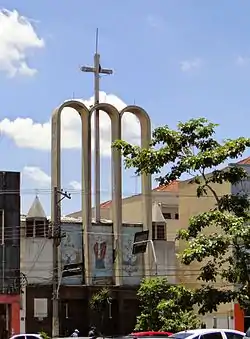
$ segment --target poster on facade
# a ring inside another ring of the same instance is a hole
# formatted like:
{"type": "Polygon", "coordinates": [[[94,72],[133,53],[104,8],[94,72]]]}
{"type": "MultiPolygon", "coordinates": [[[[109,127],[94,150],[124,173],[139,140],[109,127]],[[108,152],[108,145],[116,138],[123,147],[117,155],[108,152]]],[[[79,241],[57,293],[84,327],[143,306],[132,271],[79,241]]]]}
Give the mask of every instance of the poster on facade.
{"type": "MultiPolygon", "coordinates": [[[[66,265],[82,263],[83,261],[83,244],[82,227],[82,223],[72,224],[65,224],[67,223],[61,225],[61,230],[63,235],[61,242],[61,267],[64,267],[66,265]]],[[[61,283],[61,284],[66,285],[82,285],[83,281],[83,276],[82,271],[79,275],[73,276],[63,277],[61,283]]]]}
{"type": "Polygon", "coordinates": [[[113,280],[113,246],[112,227],[104,225],[92,225],[88,234],[89,240],[89,253],[91,272],[91,280],[93,285],[101,285],[112,284],[113,280]]]}
{"type": "Polygon", "coordinates": [[[141,280],[143,277],[143,254],[139,254],[133,255],[132,251],[135,233],[142,231],[142,225],[134,226],[126,226],[124,225],[122,229],[122,274],[123,278],[122,280],[124,285],[139,285],[141,280]]]}

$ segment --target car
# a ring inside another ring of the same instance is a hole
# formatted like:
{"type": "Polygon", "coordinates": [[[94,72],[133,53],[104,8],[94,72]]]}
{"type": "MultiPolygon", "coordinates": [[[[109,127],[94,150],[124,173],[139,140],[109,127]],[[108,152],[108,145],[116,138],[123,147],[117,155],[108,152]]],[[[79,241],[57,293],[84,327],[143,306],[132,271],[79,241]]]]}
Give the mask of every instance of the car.
{"type": "Polygon", "coordinates": [[[156,338],[161,337],[168,337],[172,335],[173,333],[161,331],[148,331],[144,332],[134,332],[130,334],[130,336],[137,337],[149,337],[153,338],[152,337],[156,338]]]}
{"type": "Polygon", "coordinates": [[[37,334],[19,334],[15,335],[13,335],[13,336],[9,338],[11,339],[42,339],[41,335],[37,334]]]}
{"type": "Polygon", "coordinates": [[[183,331],[173,334],[168,338],[172,339],[243,339],[246,333],[231,329],[196,329],[194,330],[189,330],[183,331]]]}
{"type": "Polygon", "coordinates": [[[250,339],[250,328],[248,328],[244,337],[244,339],[250,339]]]}

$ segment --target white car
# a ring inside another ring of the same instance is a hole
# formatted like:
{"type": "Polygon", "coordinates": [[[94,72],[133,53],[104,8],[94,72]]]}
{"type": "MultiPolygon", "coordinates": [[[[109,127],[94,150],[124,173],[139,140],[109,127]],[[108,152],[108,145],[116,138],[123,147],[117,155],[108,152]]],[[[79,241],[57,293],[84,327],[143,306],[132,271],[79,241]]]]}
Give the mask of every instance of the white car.
{"type": "Polygon", "coordinates": [[[41,335],[37,334],[18,334],[13,336],[9,339],[42,339],[41,335]]]}
{"type": "MultiPolygon", "coordinates": [[[[9,339],[44,339],[40,336],[42,335],[36,334],[18,334],[13,336],[9,339]]],[[[64,338],[53,338],[56,339],[72,339],[72,337],[66,337],[64,338]]],[[[76,339],[89,339],[89,337],[79,337],[76,339]]]]}
{"type": "Polygon", "coordinates": [[[176,339],[243,339],[246,333],[235,330],[229,329],[195,329],[197,330],[192,330],[182,331],[172,335],[167,338],[170,339],[168,338],[176,339]]]}

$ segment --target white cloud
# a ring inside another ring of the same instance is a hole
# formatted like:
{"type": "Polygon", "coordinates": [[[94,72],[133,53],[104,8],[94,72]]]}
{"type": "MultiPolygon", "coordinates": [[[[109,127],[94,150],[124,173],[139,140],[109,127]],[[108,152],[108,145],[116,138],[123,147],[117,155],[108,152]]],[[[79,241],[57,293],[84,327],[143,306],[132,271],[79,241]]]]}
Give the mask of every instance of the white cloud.
{"type": "Polygon", "coordinates": [[[36,187],[43,188],[48,188],[50,185],[51,181],[51,177],[40,168],[38,167],[29,166],[25,166],[23,169],[22,174],[24,176],[32,181],[36,184],[36,187]]]}
{"type": "Polygon", "coordinates": [[[71,187],[75,190],[81,190],[82,189],[81,184],[80,182],[73,180],[75,181],[72,181],[69,183],[70,187],[71,187]]]}
{"type": "Polygon", "coordinates": [[[11,11],[5,9],[1,9],[0,13],[0,71],[7,73],[8,76],[13,77],[19,74],[19,75],[32,76],[36,73],[36,69],[29,67],[27,58],[30,50],[44,47],[44,40],[39,38],[30,20],[22,16],[15,10],[11,11]]]}
{"type": "Polygon", "coordinates": [[[180,62],[180,66],[182,71],[185,72],[189,72],[195,69],[199,69],[201,66],[201,60],[198,58],[194,58],[196,59],[189,60],[185,60],[180,62]]]}
{"type": "MultiPolygon", "coordinates": [[[[28,148],[47,151],[51,149],[51,121],[40,123],[36,122],[30,118],[17,118],[14,120],[10,120],[6,118],[0,121],[0,132],[4,135],[12,139],[19,148],[28,148]]],[[[72,108],[64,108],[62,115],[62,149],[77,149],[81,148],[81,125],[80,118],[72,108]]],[[[132,113],[126,113],[123,118],[123,124],[122,128],[123,138],[138,145],[140,137],[140,125],[138,120],[132,113]]],[[[101,154],[104,156],[109,156],[111,150],[110,119],[104,112],[100,112],[100,122],[101,154]]],[[[100,92],[100,102],[106,102],[112,104],[119,110],[120,110],[126,106],[122,100],[113,94],[107,94],[104,92],[100,92]]],[[[83,101],[86,106],[88,107],[93,104],[95,98],[92,97],[88,100],[83,101]]],[[[92,125],[92,136],[94,129],[92,125]]],[[[92,139],[92,144],[94,147],[94,143],[92,139]]]]}
{"type": "Polygon", "coordinates": [[[250,62],[250,57],[248,57],[238,56],[236,60],[236,63],[240,66],[244,66],[249,64],[250,62]]]}

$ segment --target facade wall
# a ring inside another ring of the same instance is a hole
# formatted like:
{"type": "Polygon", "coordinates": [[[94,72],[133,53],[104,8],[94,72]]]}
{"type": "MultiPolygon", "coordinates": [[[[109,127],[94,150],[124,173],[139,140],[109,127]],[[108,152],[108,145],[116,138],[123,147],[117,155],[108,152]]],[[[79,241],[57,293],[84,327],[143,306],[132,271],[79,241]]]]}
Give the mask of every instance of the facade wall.
{"type": "MultiPolygon", "coordinates": [[[[134,328],[136,316],[138,315],[138,302],[136,298],[136,290],[132,288],[127,289],[111,287],[113,301],[111,311],[112,318],[110,318],[110,313],[107,307],[105,311],[103,322],[101,322],[100,314],[94,313],[90,310],[88,302],[92,295],[98,290],[97,286],[87,287],[89,286],[64,286],[61,287],[59,308],[60,326],[60,337],[68,336],[73,332],[75,328],[79,329],[81,336],[87,337],[90,326],[94,324],[106,335],[123,334],[131,333],[134,328]]],[[[26,333],[37,333],[42,329],[51,335],[52,329],[52,302],[51,298],[52,290],[51,286],[34,286],[27,286],[26,299],[27,308],[26,315],[26,333]],[[46,308],[41,311],[46,311],[41,318],[37,315],[39,302],[37,300],[43,303],[46,299],[46,308]]]]}
{"type": "MultiPolygon", "coordinates": [[[[142,223],[142,215],[143,211],[142,206],[142,195],[136,195],[128,198],[124,198],[122,202],[122,219],[123,223],[142,223]]],[[[152,203],[157,202],[162,204],[163,213],[170,213],[173,219],[176,213],[178,214],[178,193],[161,192],[153,191],[152,194],[152,203]]],[[[112,220],[112,202],[105,207],[101,209],[101,215],[102,219],[112,220]]],[[[76,214],[78,217],[78,212],[76,214]]]]}
{"type": "MultiPolygon", "coordinates": [[[[109,320],[108,313],[106,321],[107,331],[126,334],[133,330],[135,318],[138,313],[138,306],[135,289],[144,275],[143,260],[143,255],[133,256],[131,252],[135,232],[142,231],[142,203],[140,197],[133,197],[125,200],[123,204],[123,221],[130,225],[123,225],[122,232],[122,248],[121,253],[114,253],[112,226],[108,224],[92,224],[88,232],[89,242],[88,252],[90,264],[91,286],[83,286],[83,276],[68,277],[62,278],[62,284],[60,288],[60,315],[61,319],[60,330],[60,335],[67,335],[66,330],[73,331],[75,327],[79,327],[84,333],[93,320],[93,315],[88,312],[88,302],[91,296],[100,285],[113,284],[113,263],[116,255],[122,256],[122,265],[120,274],[123,276],[122,285],[117,291],[115,286],[111,286],[114,299],[114,303],[112,307],[113,319],[109,320]]],[[[21,248],[22,272],[27,275],[29,285],[27,287],[25,293],[26,312],[22,312],[21,319],[26,314],[26,332],[36,332],[41,327],[51,334],[51,303],[52,289],[50,285],[52,276],[52,240],[46,239],[27,238],[23,235],[21,248]],[[48,316],[40,319],[34,315],[34,302],[36,298],[48,299],[48,316]]],[[[66,264],[83,262],[83,248],[82,225],[79,220],[74,221],[72,217],[71,221],[62,221],[61,227],[63,236],[59,249],[59,262],[60,270],[66,264]]],[[[167,241],[154,241],[156,253],[158,260],[158,274],[165,276],[172,282],[176,280],[173,271],[175,267],[174,239],[178,228],[178,220],[171,219],[167,221],[167,241]]],[[[164,212],[169,213],[173,216],[178,213],[177,196],[171,200],[171,196],[158,191],[153,200],[160,202],[164,201],[164,212]]],[[[102,214],[102,218],[112,219],[110,207],[102,214]]],[[[152,259],[152,274],[154,274],[155,267],[152,259]]]]}
{"type": "MultiPolygon", "coordinates": [[[[154,245],[156,254],[157,262],[157,275],[161,277],[165,277],[167,278],[169,283],[175,284],[176,282],[176,260],[177,262],[176,254],[175,243],[176,242],[172,241],[156,240],[158,241],[154,241],[154,245]]],[[[156,273],[156,268],[154,264],[154,262],[152,262],[152,274],[156,273]]]]}
{"type": "Polygon", "coordinates": [[[180,228],[180,220],[176,220],[170,219],[168,220],[166,220],[166,240],[172,242],[174,241],[175,243],[176,235],[177,233],[180,228]]]}
{"type": "Polygon", "coordinates": [[[52,286],[46,285],[41,286],[37,285],[28,285],[26,289],[26,333],[37,333],[42,329],[51,336],[52,314],[52,286]]]}
{"type": "MultiPolygon", "coordinates": [[[[78,264],[84,262],[83,255],[83,238],[82,223],[61,223],[61,231],[63,236],[59,250],[60,254],[61,265],[62,269],[64,265],[73,264],[78,264]]],[[[67,285],[80,285],[84,283],[84,278],[83,274],[79,274],[81,275],[68,277],[63,277],[61,283],[67,285]]]]}
{"type": "MultiPolygon", "coordinates": [[[[180,228],[187,228],[190,217],[209,210],[215,206],[215,198],[210,194],[205,197],[197,198],[196,195],[197,184],[191,184],[187,181],[179,184],[179,218],[180,228]]],[[[197,277],[201,266],[199,263],[195,262],[188,266],[182,265],[178,260],[177,265],[177,282],[185,285],[190,288],[198,288],[201,286],[201,282],[197,280],[197,277]]],[[[203,319],[207,326],[211,326],[211,321],[217,321],[217,326],[222,325],[232,327],[233,322],[232,318],[234,313],[234,304],[223,304],[218,308],[218,312],[208,315],[203,319]]],[[[217,184],[212,186],[219,196],[231,193],[231,185],[227,183],[221,185],[217,184]]],[[[177,245],[180,253],[186,248],[187,244],[183,241],[179,241],[177,245]]],[[[209,227],[203,230],[203,234],[209,234],[214,231],[218,232],[218,228],[209,227]]],[[[217,287],[222,286],[220,282],[217,282],[217,287]]]]}
{"type": "Polygon", "coordinates": [[[52,240],[47,238],[30,238],[22,237],[21,242],[21,270],[26,276],[29,284],[43,283],[44,284],[50,284],[52,280],[53,265],[52,260],[52,240]]]}
{"type": "Polygon", "coordinates": [[[0,172],[0,188],[1,192],[0,199],[0,272],[0,293],[19,293],[19,288],[18,283],[20,275],[20,172],[0,172]],[[6,194],[3,192],[6,191],[6,194]]]}
{"type": "MultiPolygon", "coordinates": [[[[7,323],[5,330],[8,330],[9,334],[14,333],[19,333],[20,329],[20,249],[20,172],[9,172],[1,171],[0,174],[0,237],[0,303],[7,323]]],[[[5,329],[1,326],[1,333],[5,329]]]]}
{"type": "MultiPolygon", "coordinates": [[[[206,211],[208,211],[215,206],[215,201],[214,197],[210,194],[204,197],[198,198],[196,196],[197,184],[192,184],[188,181],[179,183],[179,228],[187,228],[191,216],[194,216],[206,211]]],[[[200,264],[196,262],[188,266],[182,265],[178,262],[178,282],[183,283],[187,286],[194,288],[199,287],[200,283],[197,279],[198,272],[200,268],[200,264]]],[[[213,187],[219,196],[231,193],[231,186],[226,183],[222,185],[213,185],[213,187]]],[[[181,252],[185,249],[187,244],[183,241],[179,241],[177,244],[179,251],[181,252]]],[[[209,234],[216,230],[210,227],[204,229],[203,232],[205,234],[209,234]]]]}

